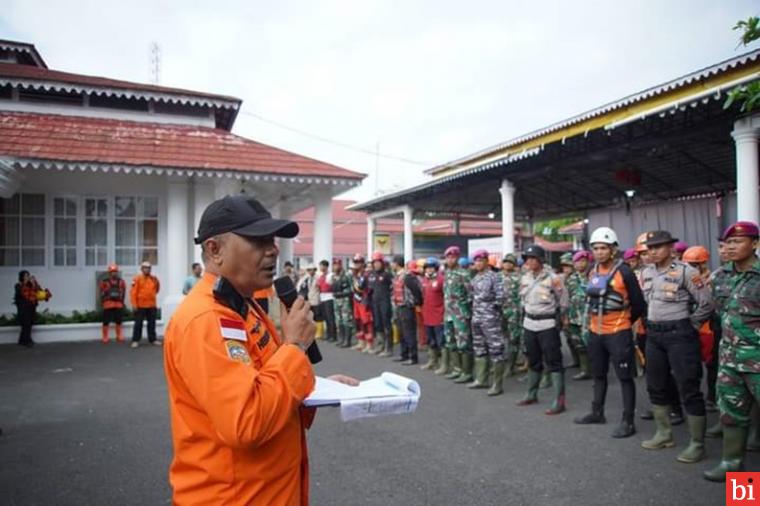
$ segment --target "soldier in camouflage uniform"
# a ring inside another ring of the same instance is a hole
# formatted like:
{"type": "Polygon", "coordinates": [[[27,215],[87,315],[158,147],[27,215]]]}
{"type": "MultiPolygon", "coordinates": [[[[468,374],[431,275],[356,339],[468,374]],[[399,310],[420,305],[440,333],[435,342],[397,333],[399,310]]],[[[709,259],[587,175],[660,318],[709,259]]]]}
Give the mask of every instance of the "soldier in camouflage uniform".
{"type": "Polygon", "coordinates": [[[474,355],[474,381],[467,386],[474,389],[490,387],[489,396],[499,395],[503,393],[503,380],[505,367],[504,338],[502,331],[502,309],[504,305],[504,294],[503,283],[498,274],[491,270],[489,263],[489,253],[485,250],[477,250],[473,256],[476,273],[471,282],[473,301],[472,331],[474,355]]]}
{"type": "Polygon", "coordinates": [[[446,379],[451,379],[458,383],[472,382],[472,361],[470,327],[471,311],[470,278],[468,270],[459,267],[460,248],[452,246],[445,251],[446,268],[444,272],[444,337],[445,345],[442,351],[441,367],[436,370],[436,374],[445,374],[446,379]]]}
{"type": "Polygon", "coordinates": [[[521,275],[517,267],[517,260],[514,254],[509,253],[503,258],[501,276],[504,287],[505,299],[502,315],[502,328],[506,342],[508,346],[505,368],[506,370],[505,377],[510,377],[514,375],[517,356],[521,349],[522,326],[520,321],[521,309],[519,288],[521,275]]]}
{"type": "Polygon", "coordinates": [[[729,227],[722,236],[730,262],[724,266],[720,278],[713,285],[718,305],[717,309],[721,315],[722,333],[719,351],[719,367],[717,385],[718,404],[720,411],[720,419],[723,426],[723,448],[721,462],[714,468],[704,473],[705,478],[712,481],[725,481],[727,472],[742,471],[752,404],[760,401],[760,261],[756,255],[759,234],[758,226],[753,222],[741,221],[729,227]]]}
{"type": "Polygon", "coordinates": [[[576,357],[580,367],[580,372],[572,377],[573,380],[586,380],[591,378],[589,360],[586,347],[588,339],[588,335],[583,335],[586,329],[587,309],[586,292],[591,254],[587,251],[578,251],[572,257],[574,272],[565,279],[565,286],[568,293],[569,305],[563,320],[564,328],[568,345],[576,357]]]}
{"type": "Polygon", "coordinates": [[[353,291],[353,283],[350,275],[344,271],[341,259],[335,258],[333,261],[333,273],[332,286],[334,298],[334,309],[335,319],[338,336],[337,346],[347,348],[351,346],[351,341],[354,331],[354,318],[352,301],[353,291]]]}

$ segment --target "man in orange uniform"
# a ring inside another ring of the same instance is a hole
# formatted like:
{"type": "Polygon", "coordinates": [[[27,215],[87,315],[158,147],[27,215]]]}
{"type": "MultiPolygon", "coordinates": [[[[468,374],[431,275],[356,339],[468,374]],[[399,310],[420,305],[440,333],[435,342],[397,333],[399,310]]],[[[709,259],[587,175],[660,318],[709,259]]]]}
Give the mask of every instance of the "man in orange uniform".
{"type": "MultiPolygon", "coordinates": [[[[308,505],[308,469],[305,435],[315,411],[303,408],[302,403],[315,386],[315,376],[305,352],[314,339],[315,328],[308,303],[299,296],[289,312],[281,305],[281,338],[270,319],[249,296],[257,290],[269,287],[273,282],[278,252],[274,237],[293,238],[299,231],[295,222],[273,219],[258,201],[241,194],[213,202],[203,213],[195,243],[201,244],[206,273],[177,309],[166,331],[164,362],[169,394],[174,451],[170,475],[174,505],[308,505]]],[[[334,375],[335,380],[357,385],[354,379],[334,375]]]]}
{"type": "Polygon", "coordinates": [[[609,227],[600,227],[593,232],[589,241],[596,262],[589,274],[589,282],[587,288],[589,335],[588,352],[591,362],[593,381],[593,397],[591,413],[574,420],[579,424],[593,424],[606,423],[604,408],[608,384],[607,379],[610,360],[620,383],[623,403],[623,414],[621,422],[611,435],[615,438],[631,437],[635,432],[634,420],[635,402],[635,359],[632,326],[645,312],[646,306],[637,278],[628,264],[615,259],[618,246],[617,234],[609,227]]]}
{"type": "Polygon", "coordinates": [[[126,284],[119,274],[119,267],[115,264],[111,264],[108,268],[109,277],[101,282],[100,287],[101,301],[103,309],[102,342],[106,345],[109,341],[109,323],[114,322],[116,331],[116,340],[120,343],[124,341],[122,330],[122,324],[124,307],[124,303],[126,292],[126,284]]]}
{"type": "Polygon", "coordinates": [[[130,294],[131,302],[135,317],[131,347],[137,348],[142,337],[142,330],[143,320],[147,319],[147,325],[148,339],[150,343],[159,347],[162,343],[156,340],[157,295],[160,289],[160,283],[157,277],[151,275],[151,263],[146,261],[141,264],[141,274],[138,274],[133,280],[130,294]]]}

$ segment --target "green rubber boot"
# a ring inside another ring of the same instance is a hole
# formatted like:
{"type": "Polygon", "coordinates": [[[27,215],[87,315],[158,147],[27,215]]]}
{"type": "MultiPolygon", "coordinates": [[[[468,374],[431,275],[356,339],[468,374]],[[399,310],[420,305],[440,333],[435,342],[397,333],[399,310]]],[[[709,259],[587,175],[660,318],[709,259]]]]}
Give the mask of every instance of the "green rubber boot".
{"type": "Polygon", "coordinates": [[[672,430],[669,416],[670,410],[670,406],[662,405],[653,405],[652,409],[656,426],[656,432],[652,438],[641,443],[642,448],[653,450],[674,447],[675,443],[672,437],[672,430]]]}
{"type": "Polygon", "coordinates": [[[540,389],[546,389],[552,387],[552,377],[549,372],[545,371],[544,371],[542,375],[541,380],[539,386],[540,389]]]}
{"type": "Polygon", "coordinates": [[[481,389],[489,387],[489,365],[488,356],[478,357],[474,358],[474,375],[473,373],[474,380],[466,386],[472,389],[481,389]]]}
{"type": "Polygon", "coordinates": [[[450,370],[445,376],[446,379],[454,380],[460,376],[462,372],[462,352],[455,350],[451,351],[450,360],[450,370]]]}
{"type": "Polygon", "coordinates": [[[462,357],[461,360],[461,374],[456,378],[453,381],[458,384],[463,384],[472,382],[474,378],[473,375],[473,368],[474,358],[472,352],[461,352],[462,357]]]}
{"type": "Polygon", "coordinates": [[[507,361],[493,361],[491,364],[491,386],[487,393],[488,396],[497,396],[503,394],[503,382],[507,365],[507,361]]]}
{"type": "Polygon", "coordinates": [[[586,380],[591,379],[589,359],[586,350],[578,350],[578,357],[580,370],[579,373],[573,376],[572,379],[577,381],[580,380],[586,380]]]}
{"type": "Polygon", "coordinates": [[[431,370],[435,371],[438,368],[441,354],[440,349],[436,348],[428,348],[428,361],[425,365],[421,366],[421,370],[431,370]]]}
{"type": "Polygon", "coordinates": [[[555,395],[551,407],[544,413],[547,415],[554,415],[562,413],[566,410],[565,401],[565,390],[564,371],[559,371],[557,372],[552,372],[551,377],[555,395]]]}
{"type": "Polygon", "coordinates": [[[744,470],[743,463],[748,434],[748,429],[739,427],[725,426],[723,429],[723,442],[722,457],[720,462],[715,468],[708,470],[703,473],[704,478],[710,481],[721,482],[725,481],[727,472],[740,472],[744,470]]]}
{"type": "Polygon", "coordinates": [[[723,433],[723,427],[719,419],[715,425],[707,429],[705,434],[707,438],[721,438],[723,433]]]}
{"type": "Polygon", "coordinates": [[[513,346],[513,350],[508,353],[505,363],[505,372],[504,377],[509,378],[515,375],[516,373],[515,369],[516,365],[517,353],[517,349],[513,346]]]}
{"type": "Polygon", "coordinates": [[[433,372],[437,375],[445,375],[451,373],[451,351],[447,347],[443,347],[440,351],[440,363],[438,368],[433,372]]]}
{"type": "Polygon", "coordinates": [[[749,451],[760,451],[760,409],[755,401],[754,401],[750,414],[750,425],[748,431],[746,450],[749,451]]]}
{"type": "Polygon", "coordinates": [[[519,406],[524,406],[537,403],[538,401],[538,396],[539,384],[541,380],[541,373],[529,369],[528,374],[528,389],[523,399],[516,404],[519,406]]]}
{"type": "Polygon", "coordinates": [[[687,415],[687,420],[691,438],[688,446],[678,455],[677,460],[684,463],[695,463],[700,461],[704,458],[705,452],[704,441],[706,426],[706,416],[697,416],[687,415]]]}

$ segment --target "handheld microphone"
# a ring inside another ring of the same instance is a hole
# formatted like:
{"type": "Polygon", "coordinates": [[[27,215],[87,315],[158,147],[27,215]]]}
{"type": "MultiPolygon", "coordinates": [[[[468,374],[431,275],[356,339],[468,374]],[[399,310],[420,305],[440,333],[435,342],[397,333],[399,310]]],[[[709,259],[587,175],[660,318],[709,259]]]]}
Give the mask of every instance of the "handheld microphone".
{"type": "MultiPolygon", "coordinates": [[[[274,280],[274,286],[278,297],[285,306],[289,311],[298,296],[296,288],[291,278],[287,276],[283,276],[274,280]]],[[[316,341],[315,341],[307,348],[307,356],[313,365],[322,361],[322,356],[318,348],[316,341]]],[[[311,308],[313,312],[315,308],[311,308]]]]}

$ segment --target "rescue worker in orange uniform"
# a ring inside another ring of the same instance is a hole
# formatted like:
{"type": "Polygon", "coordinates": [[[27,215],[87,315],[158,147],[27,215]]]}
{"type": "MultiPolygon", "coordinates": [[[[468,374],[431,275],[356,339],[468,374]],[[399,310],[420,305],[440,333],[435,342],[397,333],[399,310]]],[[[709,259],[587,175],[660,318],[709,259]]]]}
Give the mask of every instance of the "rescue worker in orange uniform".
{"type": "MultiPolygon", "coordinates": [[[[298,234],[298,224],[273,218],[259,202],[243,194],[216,200],[204,211],[195,242],[201,245],[206,273],[177,309],[166,330],[164,363],[168,386],[174,455],[170,470],[174,505],[308,505],[308,467],[305,431],[313,421],[314,411],[301,405],[315,385],[314,372],[305,352],[314,339],[315,327],[308,302],[299,296],[289,311],[281,305],[282,338],[270,319],[251,298],[251,294],[272,284],[278,255],[274,237],[292,238],[298,234]]],[[[359,383],[345,376],[332,376],[335,380],[354,385],[359,383]]]]}
{"type": "Polygon", "coordinates": [[[109,327],[110,323],[114,323],[116,332],[116,341],[120,343],[124,341],[122,330],[123,315],[125,304],[124,304],[126,293],[126,284],[119,274],[119,268],[115,263],[108,266],[108,278],[100,282],[100,292],[101,302],[103,309],[102,336],[102,342],[106,345],[109,341],[109,327]]]}
{"type": "Polygon", "coordinates": [[[161,346],[161,342],[157,340],[156,333],[157,301],[157,295],[160,290],[160,283],[157,277],[151,275],[151,263],[146,261],[141,264],[141,273],[136,276],[133,280],[130,293],[131,302],[135,317],[131,348],[137,348],[142,337],[142,330],[143,320],[147,319],[147,325],[148,339],[150,343],[156,346],[161,346]]]}

